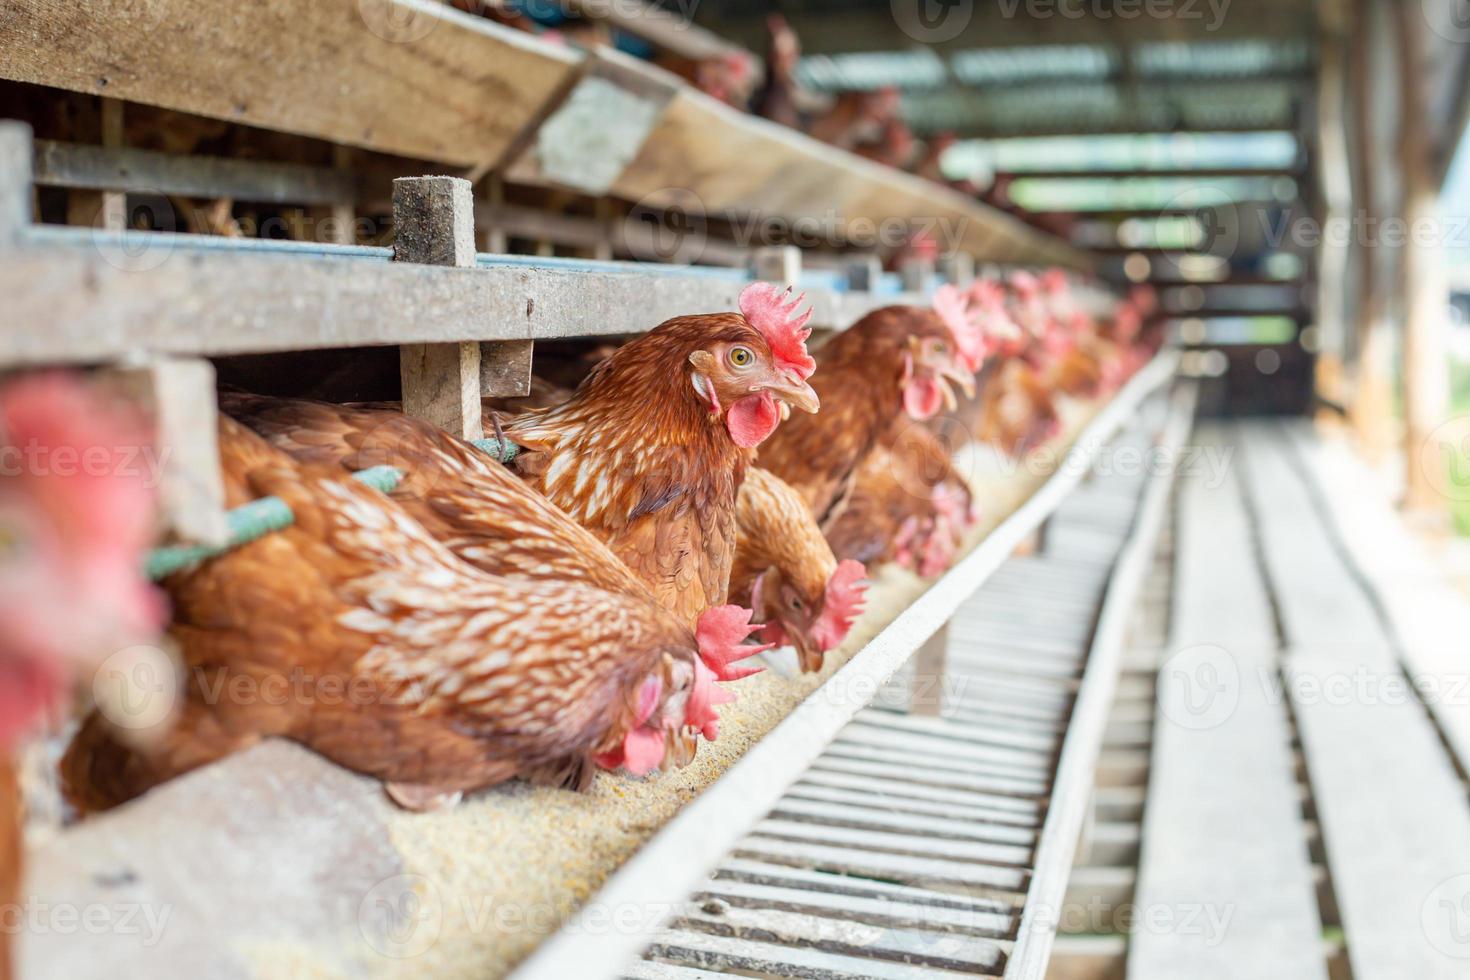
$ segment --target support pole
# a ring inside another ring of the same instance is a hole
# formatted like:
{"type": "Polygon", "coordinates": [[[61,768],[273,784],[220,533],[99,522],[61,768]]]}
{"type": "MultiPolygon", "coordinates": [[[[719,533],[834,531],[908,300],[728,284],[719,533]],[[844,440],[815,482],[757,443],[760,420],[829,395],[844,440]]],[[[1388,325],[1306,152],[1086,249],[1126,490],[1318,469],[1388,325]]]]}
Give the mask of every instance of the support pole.
{"type": "Polygon", "coordinates": [[[755,249],[752,254],[752,270],[756,279],[794,287],[801,277],[802,263],[801,250],[795,246],[768,246],[755,249]]]}
{"type": "MultiPolygon", "coordinates": [[[[1389,282],[1381,272],[1383,255],[1377,243],[1365,237],[1357,243],[1355,275],[1359,291],[1354,358],[1354,381],[1349,413],[1361,447],[1370,460],[1380,463],[1390,451],[1392,414],[1391,353],[1386,325],[1389,282]]],[[[1355,121],[1354,156],[1358,213],[1355,228],[1379,229],[1377,154],[1382,131],[1375,107],[1372,66],[1378,0],[1354,0],[1352,34],[1352,63],[1357,67],[1350,75],[1351,118],[1355,121]]]]}
{"type": "Polygon", "coordinates": [[[1399,53],[1401,107],[1398,140],[1404,187],[1404,217],[1409,229],[1400,264],[1400,287],[1404,309],[1403,383],[1407,477],[1404,507],[1411,509],[1443,509],[1446,503],[1432,481],[1430,467],[1444,464],[1434,432],[1448,417],[1447,291],[1439,229],[1438,199],[1440,190],[1424,85],[1429,73],[1424,48],[1425,23],[1419,4],[1395,4],[1399,53]]]}
{"type": "Polygon", "coordinates": [[[946,692],[947,656],[949,641],[947,621],[914,653],[908,709],[910,714],[928,717],[943,717],[947,707],[945,700],[946,692]]]}
{"type": "MultiPolygon", "coordinates": [[[[475,245],[472,188],[468,180],[452,177],[397,178],[394,182],[393,209],[395,228],[394,261],[467,268],[475,263],[475,245]]],[[[481,415],[481,358],[479,342],[406,344],[400,347],[400,373],[404,413],[429,421],[464,439],[483,438],[481,415]]]]}
{"type": "Polygon", "coordinates": [[[1349,240],[1340,233],[1345,222],[1351,221],[1352,187],[1344,114],[1346,56],[1343,18],[1340,4],[1328,2],[1321,5],[1322,37],[1317,94],[1318,177],[1322,195],[1321,219],[1324,232],[1320,240],[1315,317],[1320,343],[1316,377],[1317,392],[1329,401],[1340,405],[1345,399],[1343,370],[1347,349],[1347,276],[1350,247],[1349,240]]]}
{"type": "Polygon", "coordinates": [[[0,246],[11,244],[18,239],[31,220],[33,147],[32,131],[26,123],[0,120],[0,246]]]}

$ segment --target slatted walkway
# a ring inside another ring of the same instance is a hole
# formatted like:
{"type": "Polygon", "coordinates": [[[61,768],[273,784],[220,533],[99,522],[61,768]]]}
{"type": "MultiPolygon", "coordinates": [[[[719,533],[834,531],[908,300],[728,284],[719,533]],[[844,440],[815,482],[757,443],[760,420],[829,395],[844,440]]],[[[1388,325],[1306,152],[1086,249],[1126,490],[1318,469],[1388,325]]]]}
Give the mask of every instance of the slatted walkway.
{"type": "Polygon", "coordinates": [[[1361,980],[1431,980],[1470,977],[1470,804],[1463,776],[1470,707],[1470,605],[1436,576],[1364,469],[1343,448],[1322,442],[1304,425],[1240,425],[1209,429],[1198,440],[1234,453],[1226,480],[1212,484],[1187,477],[1181,481],[1174,634],[1159,679],[1159,703],[1137,899],[1140,913],[1206,905],[1229,923],[1222,931],[1135,928],[1127,959],[1130,980],[1349,976],[1361,980]]]}
{"type": "MultiPolygon", "coordinates": [[[[1087,741],[1099,742],[1110,693],[1083,709],[1082,690],[1113,685],[1117,658],[1089,669],[1089,653],[1106,630],[1099,618],[1127,542],[1156,531],[1158,521],[1140,520],[1140,502],[1159,479],[1142,470],[1093,476],[1052,517],[1041,553],[1008,561],[956,614],[948,630],[949,675],[943,711],[935,718],[893,704],[935,694],[911,674],[857,716],[690,900],[624,976],[641,980],[675,980],[732,975],[909,980],[947,976],[1039,976],[1047,957],[1071,849],[1045,843],[1089,792],[1092,768],[1074,747],[1067,752],[1069,724],[1097,730],[1087,741]]],[[[1144,453],[1164,428],[1168,403],[1158,398],[1119,440],[1118,446],[1144,453]]],[[[1132,595],[1111,598],[1131,609],[1132,595]]]]}

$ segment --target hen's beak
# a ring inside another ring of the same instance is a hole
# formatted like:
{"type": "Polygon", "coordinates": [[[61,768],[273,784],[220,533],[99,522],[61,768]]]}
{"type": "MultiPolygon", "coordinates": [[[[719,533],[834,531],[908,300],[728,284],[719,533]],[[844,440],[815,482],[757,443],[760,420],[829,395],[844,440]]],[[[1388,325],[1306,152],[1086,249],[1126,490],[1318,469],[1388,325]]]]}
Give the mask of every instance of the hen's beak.
{"type": "Polygon", "coordinates": [[[971,372],[960,366],[954,366],[945,370],[944,375],[955,383],[964,393],[967,398],[973,398],[976,390],[975,377],[971,372]]]}
{"type": "Polygon", "coordinates": [[[800,667],[803,672],[814,672],[820,670],[824,660],[824,653],[808,635],[804,629],[788,628],[787,632],[792,645],[795,649],[800,667]]]}
{"type": "Polygon", "coordinates": [[[775,397],[793,407],[810,414],[816,414],[820,407],[820,401],[815,391],[803,380],[789,378],[767,385],[766,389],[775,397]]]}

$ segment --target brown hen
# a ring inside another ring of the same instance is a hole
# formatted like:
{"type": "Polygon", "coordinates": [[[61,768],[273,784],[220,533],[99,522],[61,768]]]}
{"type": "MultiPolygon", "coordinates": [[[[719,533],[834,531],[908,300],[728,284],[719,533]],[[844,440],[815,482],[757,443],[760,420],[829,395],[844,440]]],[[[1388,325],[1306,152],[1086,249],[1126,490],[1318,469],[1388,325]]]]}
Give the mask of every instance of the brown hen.
{"type": "Polygon", "coordinates": [[[741,313],[676,317],[623,346],[596,367],[566,403],[516,416],[505,425],[505,433],[522,448],[511,468],[604,542],[647,584],[659,601],[692,625],[706,608],[725,602],[735,545],[736,495],[756,447],[778,427],[785,404],[814,414],[818,399],[805,380],[815,366],[804,346],[807,316],[792,316],[797,303],[767,284],[753,284],[740,294],[741,313]]]}
{"type": "Polygon", "coordinates": [[[812,381],[824,407],[820,417],[800,416],[788,420],[761,449],[760,463],[799,492],[820,524],[825,522],[850,490],[855,472],[885,432],[904,413],[915,420],[933,416],[945,403],[954,404],[950,382],[969,388],[973,373],[965,365],[950,329],[934,311],[912,306],[893,306],[874,311],[831,339],[819,351],[819,368],[812,381]]]}
{"type": "Polygon", "coordinates": [[[795,490],[761,467],[751,467],[738,493],[737,546],[730,578],[729,599],[751,609],[755,620],[766,625],[759,638],[774,645],[792,644],[803,671],[820,670],[825,652],[842,643],[862,606],[866,570],[859,562],[838,562],[806,504],[795,490]]]}
{"type": "MultiPolygon", "coordinates": [[[[146,753],[128,751],[107,737],[95,716],[82,728],[63,761],[63,777],[73,800],[83,811],[106,807],[137,795],[156,783],[274,735],[297,740],[342,765],[385,781],[394,800],[415,809],[440,805],[458,794],[523,775],[577,786],[586,785],[595,764],[641,773],[692,756],[696,733],[717,734],[714,704],[731,696],[718,690],[689,630],[653,603],[572,583],[516,581],[486,574],[459,560],[389,499],[332,468],[300,464],[230,419],[221,419],[221,453],[229,500],[235,506],[268,494],[284,500],[295,516],[295,524],[166,581],[175,609],[174,636],[187,667],[183,712],[174,731],[146,753]]],[[[746,627],[732,628],[731,646],[745,637],[746,627]]]]}

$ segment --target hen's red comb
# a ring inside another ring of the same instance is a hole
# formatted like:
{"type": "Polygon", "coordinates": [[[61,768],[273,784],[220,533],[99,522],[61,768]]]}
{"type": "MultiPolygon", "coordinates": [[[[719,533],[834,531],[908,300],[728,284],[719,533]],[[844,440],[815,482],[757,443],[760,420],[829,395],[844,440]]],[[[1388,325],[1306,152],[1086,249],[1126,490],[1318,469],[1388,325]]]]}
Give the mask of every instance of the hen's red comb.
{"type": "Polygon", "coordinates": [[[1043,290],[1052,294],[1060,294],[1070,291],[1070,284],[1064,271],[1059,268],[1050,268],[1043,273],[1040,279],[1040,284],[1043,290]]]}
{"type": "Polygon", "coordinates": [[[978,278],[972,281],[968,293],[968,299],[971,306],[984,310],[1003,308],[1005,299],[1005,292],[1003,286],[995,280],[978,278]]]}
{"type": "Polygon", "coordinates": [[[823,609],[812,629],[812,640],[824,651],[837,647],[846,636],[857,617],[862,611],[866,588],[866,569],[862,563],[848,559],[840,562],[826,585],[823,609]]]}
{"type": "Polygon", "coordinates": [[[796,315],[795,311],[804,299],[804,293],[788,301],[792,293],[791,287],[781,290],[769,283],[757,282],[749,285],[742,290],[738,302],[740,310],[749,324],[762,335],[771,351],[778,367],[795,372],[804,380],[814,372],[817,364],[806,349],[805,342],[812,330],[806,326],[812,314],[810,307],[804,314],[796,315]]]}
{"type": "Polygon", "coordinates": [[[984,333],[979,323],[971,318],[965,297],[958,288],[950,284],[944,284],[936,290],[933,301],[933,308],[953,335],[960,360],[965,368],[971,372],[979,371],[986,352],[986,345],[984,333]]]}
{"type": "Polygon", "coordinates": [[[1038,291],[1040,286],[1036,276],[1029,272],[1022,270],[1011,273],[1009,283],[1012,288],[1023,297],[1034,296],[1038,291]]]}
{"type": "Polygon", "coordinates": [[[772,648],[771,645],[749,645],[744,642],[751,633],[761,628],[760,624],[751,624],[752,611],[737,605],[726,605],[709,608],[700,617],[696,630],[700,659],[713,673],[717,679],[724,681],[736,680],[759,672],[760,667],[734,666],[736,662],[772,648]]]}

